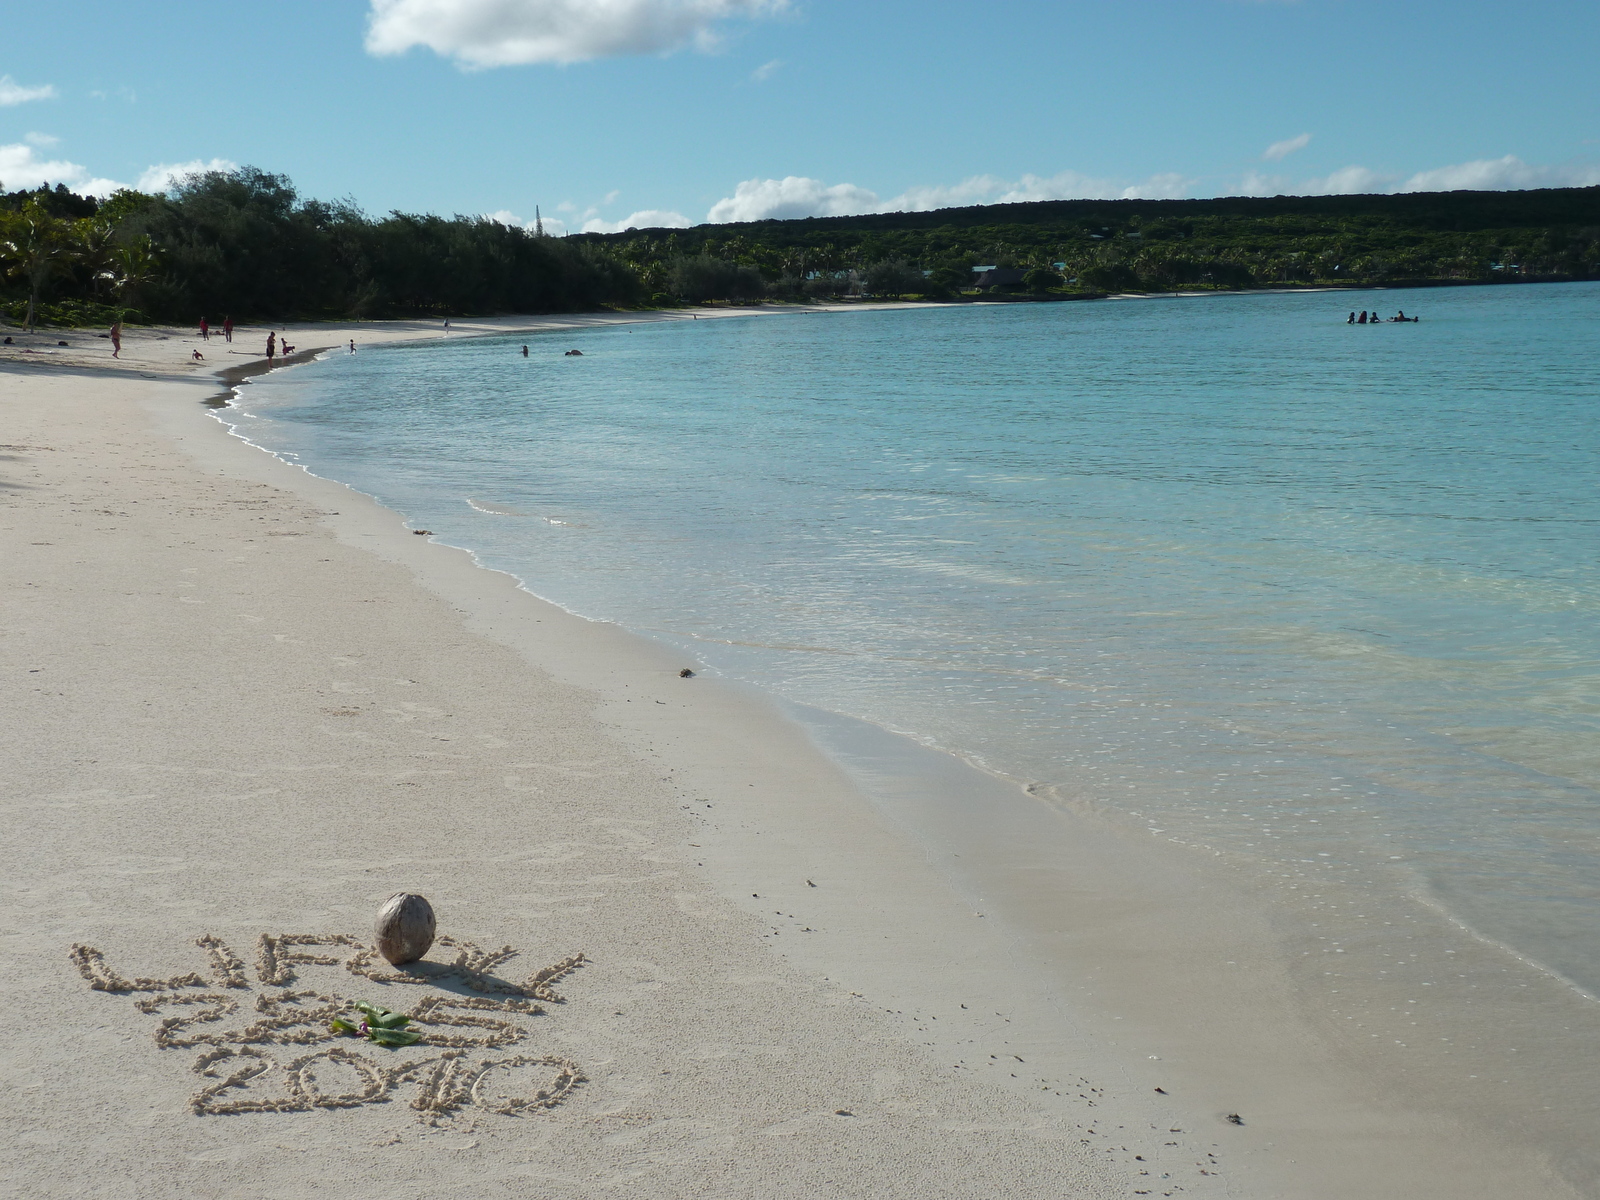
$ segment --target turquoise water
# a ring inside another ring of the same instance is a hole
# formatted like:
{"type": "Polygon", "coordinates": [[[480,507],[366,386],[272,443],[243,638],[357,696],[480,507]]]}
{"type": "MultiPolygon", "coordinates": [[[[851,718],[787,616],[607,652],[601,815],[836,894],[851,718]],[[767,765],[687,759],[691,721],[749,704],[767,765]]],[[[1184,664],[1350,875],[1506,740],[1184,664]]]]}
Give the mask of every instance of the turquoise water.
{"type": "Polygon", "coordinates": [[[1210,849],[1275,879],[1356,883],[1421,899],[1588,990],[1600,990],[1600,410],[1600,284],[1238,296],[754,317],[362,349],[242,388],[244,435],[369,494],[560,605],[679,645],[690,662],[823,708],[867,719],[1034,784],[1041,795],[1210,849]],[[1421,324],[1350,327],[1347,310],[1404,306],[1421,324]]]}

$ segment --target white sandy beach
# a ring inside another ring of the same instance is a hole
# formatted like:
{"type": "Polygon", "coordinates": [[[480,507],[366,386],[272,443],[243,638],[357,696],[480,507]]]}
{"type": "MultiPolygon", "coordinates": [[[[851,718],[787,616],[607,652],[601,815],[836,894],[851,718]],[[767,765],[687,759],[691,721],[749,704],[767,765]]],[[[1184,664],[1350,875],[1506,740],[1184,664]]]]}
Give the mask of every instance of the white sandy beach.
{"type": "MultiPolygon", "coordinates": [[[[0,1177],[14,1196],[259,1196],[1046,1197],[1574,1197],[1525,1137],[1453,1106],[1386,1091],[1300,1001],[1283,934],[1251,899],[1183,851],[1140,845],[1008,791],[983,818],[932,796],[875,804],[778,709],[621,630],[576,618],[406,528],[396,514],[235,439],[202,402],[223,390],[214,372],[258,361],[265,329],[239,329],[232,345],[170,330],[128,332],[121,363],[93,333],[37,334],[0,354],[5,760],[4,1113],[13,1144],[0,1177]],[[494,1069],[448,1112],[416,1110],[425,1045],[396,1053],[358,1042],[218,1041],[161,1048],[161,1021],[199,1008],[158,997],[222,996],[237,1012],[168,1033],[179,1041],[245,1028],[285,987],[405,1009],[424,996],[487,992],[372,980],[346,969],[354,944],[298,948],[335,959],[273,985],[260,978],[261,935],[369,935],[376,905],[398,889],[428,895],[452,940],[519,952],[490,973],[514,984],[581,951],[540,1014],[498,1012],[521,1039],[465,1051],[470,1063],[546,1057],[575,1063],[583,1079],[550,1106],[498,1113],[550,1085],[555,1065],[494,1069]],[[202,975],[196,984],[139,991],[94,990],[68,956],[75,943],[96,948],[123,978],[202,975]],[[979,823],[1010,874],[951,860],[979,823]],[[319,1060],[293,1076],[283,1068],[332,1047],[355,1051],[389,1077],[319,1060]],[[244,963],[235,981],[195,941],[210,933],[244,963]],[[371,1102],[333,1108],[316,1102],[380,1080],[371,1102]],[[256,1054],[270,1069],[230,1089],[226,1073],[256,1054]],[[198,1113],[199,1109],[271,1100],[289,1111],[198,1113]]],[[[441,336],[436,321],[290,327],[297,350],[441,336]]],[[[453,322],[451,336],[684,316],[680,313],[453,322]]],[[[950,794],[1005,785],[921,751],[950,794]]]]}

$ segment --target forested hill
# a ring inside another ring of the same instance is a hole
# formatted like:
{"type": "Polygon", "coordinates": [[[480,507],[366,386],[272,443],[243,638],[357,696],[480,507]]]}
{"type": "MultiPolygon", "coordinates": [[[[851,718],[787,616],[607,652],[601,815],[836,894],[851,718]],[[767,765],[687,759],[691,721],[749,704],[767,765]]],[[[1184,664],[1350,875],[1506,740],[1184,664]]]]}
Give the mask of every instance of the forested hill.
{"type": "Polygon", "coordinates": [[[1539,190],[1176,200],[1075,200],[965,207],[931,211],[769,221],[588,236],[646,268],[653,263],[695,253],[745,261],[771,275],[860,270],[888,259],[924,270],[937,269],[952,284],[962,269],[978,264],[1049,270],[1054,264],[1085,287],[1163,289],[1181,286],[1251,287],[1287,283],[1362,283],[1455,282],[1600,276],[1600,187],[1539,190]]]}
{"type": "Polygon", "coordinates": [[[1600,278],[1600,188],[1350,196],[1048,202],[553,237],[479,216],[392,213],[371,217],[350,202],[304,199],[284,176],[248,167],[188,177],[163,196],[124,191],[102,200],[57,187],[0,193],[0,320],[67,324],[149,319],[434,316],[646,306],[724,300],[1005,296],[1063,299],[1112,292],[1352,284],[1404,285],[1600,278]]]}
{"type": "Polygon", "coordinates": [[[1305,228],[1321,228],[1345,220],[1378,219],[1429,231],[1468,231],[1600,224],[1600,186],[1522,191],[1463,191],[1427,193],[1170,199],[1066,200],[956,207],[928,211],[766,221],[698,227],[698,231],[758,234],[765,241],[767,230],[777,237],[839,236],[849,233],[1024,226],[1101,232],[1108,229],[1131,229],[1159,221],[1181,223],[1218,219],[1251,222],[1299,221],[1305,228]]]}

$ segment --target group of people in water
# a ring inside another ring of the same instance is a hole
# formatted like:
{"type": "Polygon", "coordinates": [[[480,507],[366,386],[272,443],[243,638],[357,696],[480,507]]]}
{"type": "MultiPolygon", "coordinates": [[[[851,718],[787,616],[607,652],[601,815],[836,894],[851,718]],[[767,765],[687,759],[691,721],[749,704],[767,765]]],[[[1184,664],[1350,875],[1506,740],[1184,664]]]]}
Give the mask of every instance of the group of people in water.
{"type": "MultiPolygon", "coordinates": [[[[1384,323],[1384,319],[1375,310],[1370,315],[1365,309],[1358,314],[1354,312],[1349,313],[1347,324],[1371,324],[1384,323]]],[[[1389,323],[1411,323],[1420,321],[1420,317],[1407,317],[1401,309],[1396,316],[1388,319],[1389,323]]]]}

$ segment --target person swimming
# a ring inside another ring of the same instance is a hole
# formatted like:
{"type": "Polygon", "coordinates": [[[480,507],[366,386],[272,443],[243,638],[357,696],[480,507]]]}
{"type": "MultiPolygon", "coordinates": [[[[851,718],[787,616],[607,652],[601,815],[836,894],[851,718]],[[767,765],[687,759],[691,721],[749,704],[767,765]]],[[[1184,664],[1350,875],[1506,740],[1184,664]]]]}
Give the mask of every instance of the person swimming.
{"type": "Polygon", "coordinates": [[[1350,311],[1347,324],[1356,324],[1356,312],[1350,311]]]}
{"type": "Polygon", "coordinates": [[[1357,323],[1360,324],[1364,324],[1368,323],[1368,314],[1366,310],[1361,310],[1357,323]]]}

